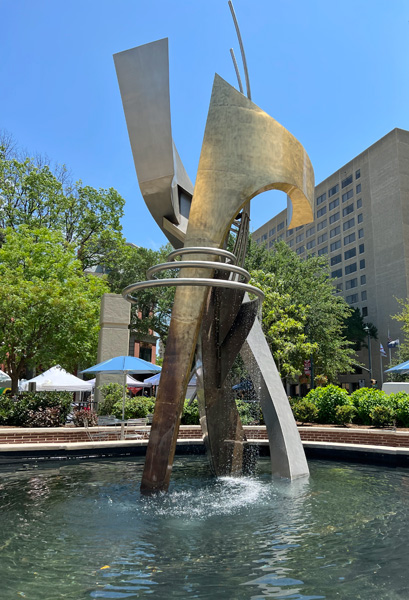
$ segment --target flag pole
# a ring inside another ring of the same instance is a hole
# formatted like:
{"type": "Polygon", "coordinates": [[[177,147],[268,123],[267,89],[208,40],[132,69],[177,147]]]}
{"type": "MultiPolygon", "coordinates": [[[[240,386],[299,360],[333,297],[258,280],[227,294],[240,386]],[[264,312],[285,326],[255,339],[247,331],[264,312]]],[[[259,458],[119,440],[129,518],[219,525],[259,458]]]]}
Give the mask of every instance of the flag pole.
{"type": "Polygon", "coordinates": [[[381,375],[381,390],[383,386],[383,367],[382,354],[380,351],[380,359],[381,375]]]}

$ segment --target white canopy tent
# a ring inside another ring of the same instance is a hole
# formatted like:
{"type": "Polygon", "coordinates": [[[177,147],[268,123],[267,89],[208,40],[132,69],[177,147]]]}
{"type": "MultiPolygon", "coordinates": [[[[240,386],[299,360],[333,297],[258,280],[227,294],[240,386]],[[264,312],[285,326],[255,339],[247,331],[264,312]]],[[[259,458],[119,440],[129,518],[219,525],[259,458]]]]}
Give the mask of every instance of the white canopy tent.
{"type": "Polygon", "coordinates": [[[22,391],[28,391],[30,383],[36,383],[36,391],[68,391],[77,392],[92,391],[93,386],[89,381],[85,381],[67,372],[58,365],[22,384],[22,391]]]}
{"type": "MultiPolygon", "coordinates": [[[[152,384],[142,382],[136,379],[129,375],[127,375],[126,380],[126,385],[129,387],[152,387],[152,384]]],[[[94,378],[90,380],[89,379],[88,383],[91,383],[93,387],[95,387],[96,379],[97,378],[94,378]]]]}

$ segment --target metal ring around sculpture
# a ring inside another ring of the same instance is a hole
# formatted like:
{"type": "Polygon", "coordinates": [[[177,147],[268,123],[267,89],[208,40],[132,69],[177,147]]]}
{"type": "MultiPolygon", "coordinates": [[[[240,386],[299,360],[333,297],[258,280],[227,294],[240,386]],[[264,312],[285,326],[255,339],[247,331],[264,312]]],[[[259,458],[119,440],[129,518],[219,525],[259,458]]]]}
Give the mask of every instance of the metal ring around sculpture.
{"type": "Polygon", "coordinates": [[[255,287],[245,283],[228,280],[213,279],[207,278],[175,278],[173,279],[158,279],[132,284],[126,287],[122,292],[123,299],[135,304],[139,302],[129,294],[133,292],[151,288],[174,286],[188,286],[211,287],[220,287],[248,292],[257,296],[262,303],[265,295],[261,289],[255,287]]]}
{"type": "Polygon", "coordinates": [[[180,256],[186,254],[195,254],[193,253],[205,254],[216,255],[230,259],[232,265],[236,263],[236,257],[233,253],[226,250],[212,247],[185,247],[180,249],[172,251],[167,257],[169,261],[173,261],[175,256],[180,256]]]}
{"type": "Polygon", "coordinates": [[[231,273],[240,275],[243,279],[243,283],[247,283],[251,277],[249,272],[242,268],[228,263],[222,263],[210,261],[196,261],[176,261],[159,264],[149,268],[147,271],[147,279],[151,280],[154,274],[163,270],[193,267],[198,267],[209,268],[222,271],[228,271],[231,273]]]}

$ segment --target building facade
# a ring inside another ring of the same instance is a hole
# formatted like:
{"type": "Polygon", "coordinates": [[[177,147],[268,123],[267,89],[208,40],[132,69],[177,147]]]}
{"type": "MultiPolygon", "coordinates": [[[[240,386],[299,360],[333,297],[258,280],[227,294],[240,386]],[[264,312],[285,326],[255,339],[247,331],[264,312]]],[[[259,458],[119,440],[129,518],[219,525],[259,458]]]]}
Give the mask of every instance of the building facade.
{"type": "MultiPolygon", "coordinates": [[[[389,365],[389,353],[381,365],[380,343],[387,351],[388,334],[392,340],[402,339],[400,323],[390,317],[401,310],[397,298],[406,300],[409,294],[409,131],[394,129],[389,133],[316,186],[315,193],[314,222],[287,231],[286,210],[280,213],[253,233],[255,241],[272,249],[275,242],[283,239],[302,259],[312,254],[328,257],[331,275],[336,293],[342,295],[350,306],[359,309],[366,321],[374,324],[378,330],[378,340],[371,340],[371,366],[367,348],[358,354],[359,362],[372,370],[372,375],[380,384],[382,380],[382,370],[389,365]]],[[[368,385],[370,377],[368,371],[358,369],[354,374],[341,376],[340,380],[351,391],[361,385],[368,385]]],[[[392,351],[392,359],[398,357],[399,346],[392,351]]]]}

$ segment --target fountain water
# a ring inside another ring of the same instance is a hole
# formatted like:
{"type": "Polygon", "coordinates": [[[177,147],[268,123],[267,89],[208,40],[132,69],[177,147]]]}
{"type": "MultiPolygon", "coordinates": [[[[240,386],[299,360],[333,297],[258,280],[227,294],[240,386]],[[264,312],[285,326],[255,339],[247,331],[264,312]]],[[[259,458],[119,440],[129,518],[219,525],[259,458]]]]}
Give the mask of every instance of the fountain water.
{"type": "Polygon", "coordinates": [[[259,600],[267,598],[301,600],[325,599],[356,600],[407,600],[407,575],[409,564],[406,539],[409,525],[409,473],[403,470],[330,462],[310,461],[311,477],[290,482],[282,479],[271,480],[268,460],[260,458],[255,476],[214,478],[205,459],[201,457],[176,457],[169,493],[147,498],[138,493],[144,463],[141,459],[56,464],[10,473],[3,472],[0,493],[0,553],[2,569],[1,600],[20,598],[50,600],[69,599],[180,598],[259,600]]]}

